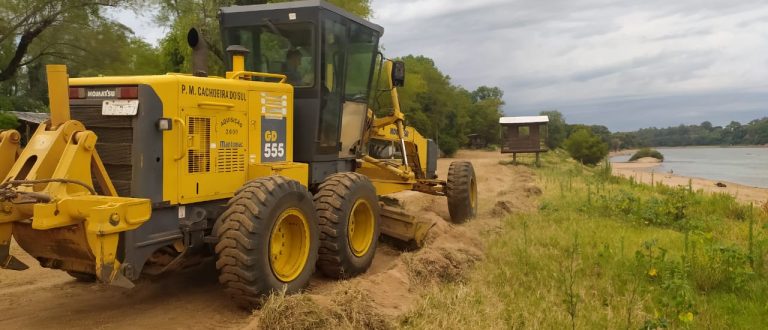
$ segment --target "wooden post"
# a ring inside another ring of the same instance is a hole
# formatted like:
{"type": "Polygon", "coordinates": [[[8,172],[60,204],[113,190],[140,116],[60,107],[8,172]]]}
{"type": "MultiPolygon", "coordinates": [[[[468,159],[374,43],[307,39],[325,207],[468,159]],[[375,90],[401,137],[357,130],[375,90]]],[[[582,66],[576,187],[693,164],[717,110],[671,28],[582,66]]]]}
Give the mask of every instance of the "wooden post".
{"type": "Polygon", "coordinates": [[[513,152],[513,165],[516,165],[517,164],[516,157],[516,153],[513,152]]]}

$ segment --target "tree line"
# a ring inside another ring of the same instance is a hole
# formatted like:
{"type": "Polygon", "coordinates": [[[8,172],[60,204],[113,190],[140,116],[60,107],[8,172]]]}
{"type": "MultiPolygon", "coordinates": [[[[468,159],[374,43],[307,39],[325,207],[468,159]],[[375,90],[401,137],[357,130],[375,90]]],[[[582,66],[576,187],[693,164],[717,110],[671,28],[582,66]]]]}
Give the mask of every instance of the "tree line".
{"type": "Polygon", "coordinates": [[[628,132],[611,132],[607,127],[600,125],[568,124],[562,114],[558,110],[541,111],[540,115],[549,115],[548,133],[546,144],[551,149],[564,148],[574,158],[586,164],[595,164],[607,156],[609,148],[613,150],[658,147],[707,145],[768,145],[768,117],[753,120],[746,124],[733,121],[724,127],[720,126],[714,126],[708,121],[703,122],[699,125],[681,125],[673,127],[661,128],[650,127],[628,132]]]}
{"type": "Polygon", "coordinates": [[[629,132],[619,132],[611,134],[611,148],[616,149],[647,147],[686,146],[703,145],[763,145],[768,144],[768,116],[743,124],[737,121],[732,121],[726,126],[714,126],[710,121],[705,121],[698,125],[682,125],[664,128],[651,127],[629,132]]]}
{"type": "Polygon", "coordinates": [[[551,111],[542,111],[540,115],[548,115],[550,119],[547,145],[551,148],[561,147],[566,138],[579,129],[586,129],[605,143],[610,146],[611,150],[630,149],[649,147],[693,146],[706,145],[763,145],[768,144],[768,117],[753,120],[745,124],[734,121],[725,126],[714,126],[710,121],[705,121],[698,125],[686,125],[672,126],[665,128],[643,128],[635,131],[623,132],[611,132],[607,127],[600,125],[567,124],[561,112],[555,110],[551,111]]]}
{"type": "MultiPolygon", "coordinates": [[[[222,76],[225,70],[225,53],[221,43],[217,16],[220,6],[261,4],[269,2],[285,2],[285,0],[200,0],[180,1],[170,0],[76,0],[60,1],[38,0],[6,0],[0,3],[0,128],[11,128],[17,125],[16,119],[5,111],[48,112],[47,86],[45,82],[45,64],[65,63],[72,77],[93,76],[160,74],[168,72],[191,72],[191,52],[186,41],[186,32],[192,27],[198,28],[209,45],[209,73],[222,76]],[[167,27],[167,32],[157,45],[149,44],[108,14],[107,8],[119,8],[139,13],[154,8],[153,20],[160,25],[167,27]]],[[[407,67],[406,86],[400,89],[400,102],[408,125],[414,126],[425,136],[436,140],[445,154],[452,154],[467,143],[467,135],[473,133],[481,134],[491,144],[499,144],[498,120],[501,115],[503,92],[497,87],[482,86],[472,91],[453,83],[450,77],[439,70],[432,59],[422,56],[410,55],[397,59],[404,61],[407,67]]],[[[370,0],[329,0],[334,4],[368,19],[372,14],[370,0]]],[[[387,114],[392,104],[377,91],[370,103],[379,116],[387,114]]]]}

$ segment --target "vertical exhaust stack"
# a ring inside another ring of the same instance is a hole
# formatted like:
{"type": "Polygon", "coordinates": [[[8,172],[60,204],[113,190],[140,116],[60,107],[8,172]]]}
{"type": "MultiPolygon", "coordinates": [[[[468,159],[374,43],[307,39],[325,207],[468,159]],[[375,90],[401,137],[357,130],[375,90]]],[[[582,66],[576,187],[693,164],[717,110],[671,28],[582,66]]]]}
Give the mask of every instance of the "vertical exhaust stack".
{"type": "Polygon", "coordinates": [[[248,49],[240,45],[232,45],[226,48],[226,52],[230,55],[232,64],[232,70],[226,73],[226,78],[231,79],[234,75],[245,71],[245,58],[249,51],[248,49]]]}
{"type": "Polygon", "coordinates": [[[207,77],[208,63],[207,59],[208,55],[208,46],[199,30],[195,28],[191,28],[187,35],[187,40],[188,44],[192,49],[192,72],[194,76],[203,77],[207,77]]]}

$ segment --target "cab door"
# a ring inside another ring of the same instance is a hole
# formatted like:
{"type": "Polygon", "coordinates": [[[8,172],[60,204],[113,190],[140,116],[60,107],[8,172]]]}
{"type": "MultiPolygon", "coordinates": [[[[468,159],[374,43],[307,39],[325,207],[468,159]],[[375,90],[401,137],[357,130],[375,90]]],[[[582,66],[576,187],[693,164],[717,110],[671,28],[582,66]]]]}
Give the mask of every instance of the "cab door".
{"type": "Polygon", "coordinates": [[[347,56],[341,130],[339,158],[356,158],[361,150],[361,146],[365,122],[367,117],[369,92],[375,64],[378,41],[378,32],[355,22],[349,22],[348,30],[349,34],[346,50],[347,56]]]}
{"type": "Polygon", "coordinates": [[[325,14],[322,18],[321,54],[320,81],[321,104],[317,144],[317,153],[324,155],[333,155],[332,159],[337,157],[340,146],[341,117],[344,98],[344,82],[346,67],[347,26],[345,21],[337,15],[325,14]]]}

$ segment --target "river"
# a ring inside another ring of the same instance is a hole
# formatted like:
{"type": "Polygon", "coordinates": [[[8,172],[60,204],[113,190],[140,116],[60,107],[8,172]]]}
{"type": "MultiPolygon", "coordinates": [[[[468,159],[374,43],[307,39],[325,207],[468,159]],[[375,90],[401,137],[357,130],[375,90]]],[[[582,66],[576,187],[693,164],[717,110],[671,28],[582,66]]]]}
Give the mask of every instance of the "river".
{"type": "MultiPolygon", "coordinates": [[[[658,167],[651,169],[658,173],[671,171],[677,175],[732,182],[755,187],[768,188],[768,148],[752,147],[682,147],[678,148],[657,148],[664,156],[664,162],[658,167]]],[[[629,160],[630,154],[611,157],[611,162],[625,162],[629,160]]]]}

